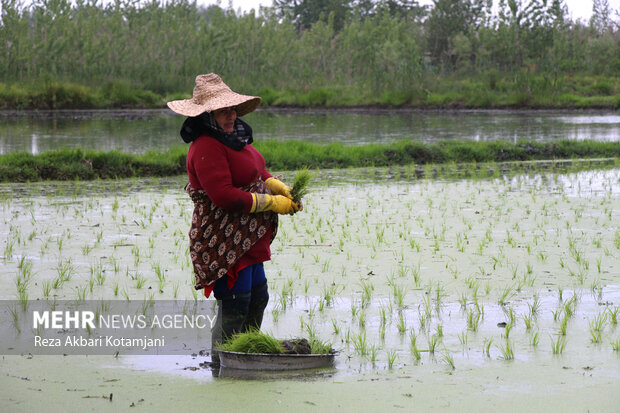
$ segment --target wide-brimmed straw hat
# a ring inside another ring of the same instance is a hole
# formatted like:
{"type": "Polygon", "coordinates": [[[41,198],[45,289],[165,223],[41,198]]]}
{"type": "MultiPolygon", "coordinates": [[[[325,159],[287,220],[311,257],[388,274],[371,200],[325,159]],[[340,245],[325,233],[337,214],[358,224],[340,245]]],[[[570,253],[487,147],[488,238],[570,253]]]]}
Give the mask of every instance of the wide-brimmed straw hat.
{"type": "Polygon", "coordinates": [[[205,74],[198,75],[195,80],[195,86],[193,90],[193,97],[189,99],[167,102],[168,107],[176,113],[190,117],[194,117],[206,112],[211,112],[219,109],[233,107],[236,111],[238,116],[243,116],[255,110],[259,105],[261,101],[260,97],[239,94],[231,90],[216,73],[205,74]]]}

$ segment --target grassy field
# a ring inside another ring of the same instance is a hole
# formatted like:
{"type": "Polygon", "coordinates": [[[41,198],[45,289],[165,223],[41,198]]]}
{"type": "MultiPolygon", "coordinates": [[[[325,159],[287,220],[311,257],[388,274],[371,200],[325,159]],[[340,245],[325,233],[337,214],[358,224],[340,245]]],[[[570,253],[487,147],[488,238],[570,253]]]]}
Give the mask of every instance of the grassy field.
{"type": "MultiPolygon", "coordinates": [[[[516,144],[508,142],[470,142],[448,141],[432,144],[413,142],[400,142],[392,144],[377,144],[358,146],[348,146],[335,143],[323,145],[297,141],[281,142],[260,142],[255,145],[266,159],[268,170],[294,170],[303,166],[313,169],[401,165],[421,165],[436,164],[449,165],[457,163],[493,163],[513,161],[552,160],[583,158],[618,158],[620,154],[620,142],[566,141],[541,143],[524,141],[516,144]]],[[[60,149],[35,155],[27,153],[13,153],[0,156],[0,182],[31,182],[45,180],[83,180],[159,176],[171,176],[184,174],[187,146],[176,146],[165,152],[148,152],[144,154],[127,154],[116,151],[100,152],[78,149],[60,149]]]]}
{"type": "MultiPolygon", "coordinates": [[[[510,108],[569,108],[620,109],[619,78],[600,76],[565,76],[562,88],[552,89],[548,87],[527,87],[524,93],[523,85],[514,83],[509,77],[490,83],[486,78],[453,78],[429,79],[424,90],[399,91],[387,89],[380,93],[372,93],[357,86],[327,86],[296,89],[290,86],[285,89],[261,88],[248,92],[262,97],[264,107],[353,107],[364,106],[428,108],[466,108],[487,109],[510,108]]],[[[100,108],[163,108],[168,100],[191,98],[188,92],[162,93],[130,85],[127,81],[108,82],[104,85],[90,86],[76,82],[56,81],[36,81],[13,83],[0,83],[0,109],[77,109],[100,108]]],[[[540,79],[532,74],[530,83],[536,84],[540,79]]]]}

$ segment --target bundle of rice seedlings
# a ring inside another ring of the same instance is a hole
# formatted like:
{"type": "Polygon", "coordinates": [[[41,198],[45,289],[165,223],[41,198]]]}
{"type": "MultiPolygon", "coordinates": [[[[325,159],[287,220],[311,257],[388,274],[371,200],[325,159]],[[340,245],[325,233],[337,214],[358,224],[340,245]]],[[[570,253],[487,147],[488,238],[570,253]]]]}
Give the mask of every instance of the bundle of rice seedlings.
{"type": "Polygon", "coordinates": [[[332,348],[331,344],[322,341],[317,338],[314,338],[310,340],[311,355],[312,354],[331,354],[335,353],[334,349],[332,348]]]}
{"type": "Polygon", "coordinates": [[[283,351],[281,342],[270,335],[257,330],[252,330],[248,332],[236,334],[227,341],[221,345],[221,350],[226,351],[246,353],[254,353],[281,354],[283,351]]]}
{"type": "Polygon", "coordinates": [[[235,334],[227,341],[221,345],[220,349],[224,351],[259,354],[331,354],[335,352],[330,345],[315,338],[310,340],[300,339],[296,339],[283,341],[275,339],[274,337],[258,330],[252,330],[248,332],[235,334]],[[302,351],[296,347],[304,347],[302,351]]]}
{"type": "Polygon", "coordinates": [[[291,193],[294,201],[299,202],[308,192],[308,184],[312,177],[312,175],[307,168],[300,170],[296,173],[291,193]]]}

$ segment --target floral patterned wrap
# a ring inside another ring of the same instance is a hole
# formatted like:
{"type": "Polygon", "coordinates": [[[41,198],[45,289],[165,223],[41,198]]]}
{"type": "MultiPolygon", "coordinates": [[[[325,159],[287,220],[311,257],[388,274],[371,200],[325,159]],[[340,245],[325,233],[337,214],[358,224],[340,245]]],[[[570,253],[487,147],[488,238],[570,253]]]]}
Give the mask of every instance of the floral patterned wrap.
{"type": "MultiPolygon", "coordinates": [[[[189,184],[184,188],[194,203],[191,228],[189,233],[190,245],[190,254],[194,269],[196,283],[195,288],[201,289],[212,284],[227,273],[254,244],[267,233],[268,227],[272,228],[270,243],[276,237],[278,223],[278,216],[275,212],[249,213],[238,213],[225,210],[215,205],[203,190],[192,188],[189,184]]],[[[260,178],[248,186],[240,189],[249,192],[272,194],[260,178]]]]}

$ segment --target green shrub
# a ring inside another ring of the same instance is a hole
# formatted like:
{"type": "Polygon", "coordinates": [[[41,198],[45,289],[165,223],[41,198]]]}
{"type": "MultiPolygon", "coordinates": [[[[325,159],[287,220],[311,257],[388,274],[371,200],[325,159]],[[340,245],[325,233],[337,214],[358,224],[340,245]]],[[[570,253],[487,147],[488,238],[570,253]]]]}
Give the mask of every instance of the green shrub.
{"type": "Polygon", "coordinates": [[[612,94],[613,92],[613,87],[610,83],[603,81],[595,81],[590,87],[591,90],[593,95],[599,95],[608,96],[612,94]]]}

